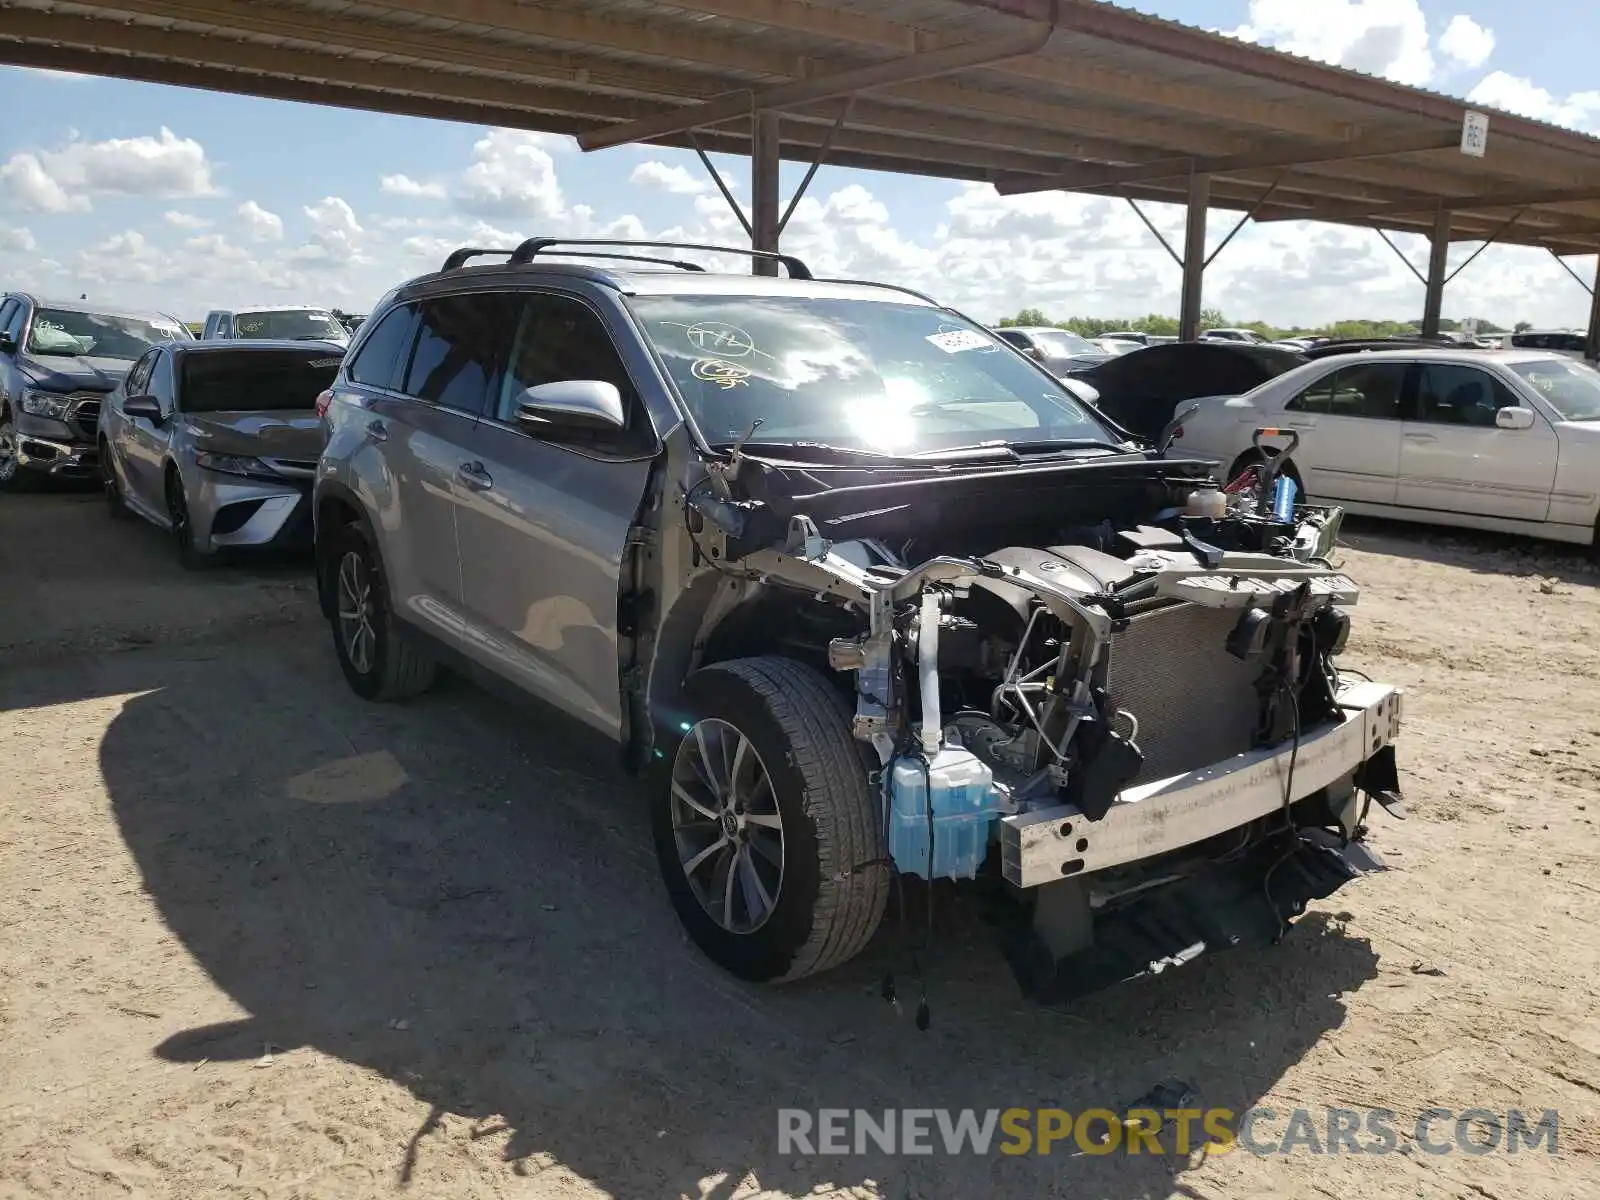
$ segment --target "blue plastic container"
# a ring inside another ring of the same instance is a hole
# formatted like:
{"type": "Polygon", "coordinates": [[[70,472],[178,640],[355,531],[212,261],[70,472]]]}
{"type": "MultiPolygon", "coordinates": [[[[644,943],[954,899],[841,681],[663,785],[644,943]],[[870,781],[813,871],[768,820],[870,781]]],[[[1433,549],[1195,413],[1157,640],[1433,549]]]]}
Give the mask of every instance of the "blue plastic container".
{"type": "Polygon", "coordinates": [[[967,750],[954,747],[940,749],[927,762],[926,775],[922,757],[901,757],[893,763],[890,784],[890,853],[898,871],[930,879],[929,810],[931,781],[933,878],[968,879],[975,877],[987,853],[990,823],[1002,812],[990,768],[967,750]]]}
{"type": "Polygon", "coordinates": [[[1285,475],[1280,475],[1275,486],[1273,509],[1275,518],[1279,521],[1286,523],[1292,521],[1297,489],[1294,480],[1285,475]]]}

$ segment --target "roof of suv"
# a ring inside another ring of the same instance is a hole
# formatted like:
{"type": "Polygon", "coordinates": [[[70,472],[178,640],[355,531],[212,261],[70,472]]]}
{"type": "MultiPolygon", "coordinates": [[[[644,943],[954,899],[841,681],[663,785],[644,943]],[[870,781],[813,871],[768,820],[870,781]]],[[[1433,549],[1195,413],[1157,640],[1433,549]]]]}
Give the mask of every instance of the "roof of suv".
{"type": "Polygon", "coordinates": [[[458,280],[490,281],[509,285],[553,278],[582,280],[607,286],[630,296],[693,296],[794,297],[810,299],[857,299],[937,306],[932,299],[891,285],[849,280],[807,280],[729,272],[629,269],[540,260],[528,264],[470,266],[432,273],[412,279],[399,290],[403,295],[422,287],[458,280]]]}

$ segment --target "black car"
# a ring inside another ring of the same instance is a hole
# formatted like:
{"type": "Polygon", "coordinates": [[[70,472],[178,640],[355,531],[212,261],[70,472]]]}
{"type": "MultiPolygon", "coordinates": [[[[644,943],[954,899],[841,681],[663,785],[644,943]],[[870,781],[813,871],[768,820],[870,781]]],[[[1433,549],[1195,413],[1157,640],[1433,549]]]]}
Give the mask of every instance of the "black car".
{"type": "Polygon", "coordinates": [[[1241,394],[1309,360],[1302,354],[1282,348],[1256,344],[1217,340],[1173,343],[1151,346],[1111,359],[1076,376],[1098,391],[1097,407],[1111,419],[1137,435],[1154,441],[1182,401],[1211,396],[1241,394]]]}
{"type": "Polygon", "coordinates": [[[54,302],[16,291],[0,299],[0,490],[14,490],[39,477],[97,478],[96,433],[101,402],[122,380],[134,362],[155,344],[192,339],[184,324],[168,314],[123,311],[79,301],[54,302]]]}

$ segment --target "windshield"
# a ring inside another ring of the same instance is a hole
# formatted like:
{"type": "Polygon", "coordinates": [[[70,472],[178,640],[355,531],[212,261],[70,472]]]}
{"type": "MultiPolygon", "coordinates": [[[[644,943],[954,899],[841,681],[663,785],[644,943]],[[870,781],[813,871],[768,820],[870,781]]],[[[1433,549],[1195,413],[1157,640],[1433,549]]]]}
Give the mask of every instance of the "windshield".
{"type": "Polygon", "coordinates": [[[312,309],[287,309],[282,310],[241,313],[233,317],[236,337],[248,339],[311,339],[345,341],[348,335],[344,327],[330,311],[312,309]]]}
{"type": "Polygon", "coordinates": [[[982,328],[929,306],[856,299],[655,296],[631,298],[630,304],[706,440],[713,445],[731,444],[760,419],[759,440],[786,442],[811,441],[890,454],[919,453],[982,443],[1060,438],[1117,441],[1082,403],[982,328]]]}
{"type": "Polygon", "coordinates": [[[1509,364],[1512,370],[1536,388],[1563,420],[1572,421],[1600,420],[1600,372],[1585,363],[1565,358],[1551,358],[1509,364]]]}
{"type": "Polygon", "coordinates": [[[267,411],[272,410],[312,411],[319,393],[333,384],[341,359],[333,354],[309,355],[302,352],[259,350],[233,352],[205,350],[183,356],[178,403],[179,410],[190,413],[267,411]]]}
{"type": "Polygon", "coordinates": [[[176,324],[117,315],[45,308],[38,310],[34,316],[26,346],[28,352],[35,355],[69,357],[85,356],[131,361],[138,358],[154,345],[188,337],[176,324]]]}
{"type": "Polygon", "coordinates": [[[1065,330],[1033,332],[1031,335],[1050,357],[1069,357],[1087,353],[1092,354],[1102,352],[1099,348],[1084,338],[1065,330]]]}

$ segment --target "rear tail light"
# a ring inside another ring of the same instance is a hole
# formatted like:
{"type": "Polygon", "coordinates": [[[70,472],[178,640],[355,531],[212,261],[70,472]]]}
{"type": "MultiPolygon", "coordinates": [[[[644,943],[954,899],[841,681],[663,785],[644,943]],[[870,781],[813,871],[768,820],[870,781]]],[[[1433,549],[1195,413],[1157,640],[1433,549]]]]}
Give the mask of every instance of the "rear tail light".
{"type": "Polygon", "coordinates": [[[333,394],[331,389],[324,389],[317,397],[315,403],[315,410],[319,418],[325,416],[333,398],[333,394]]]}

